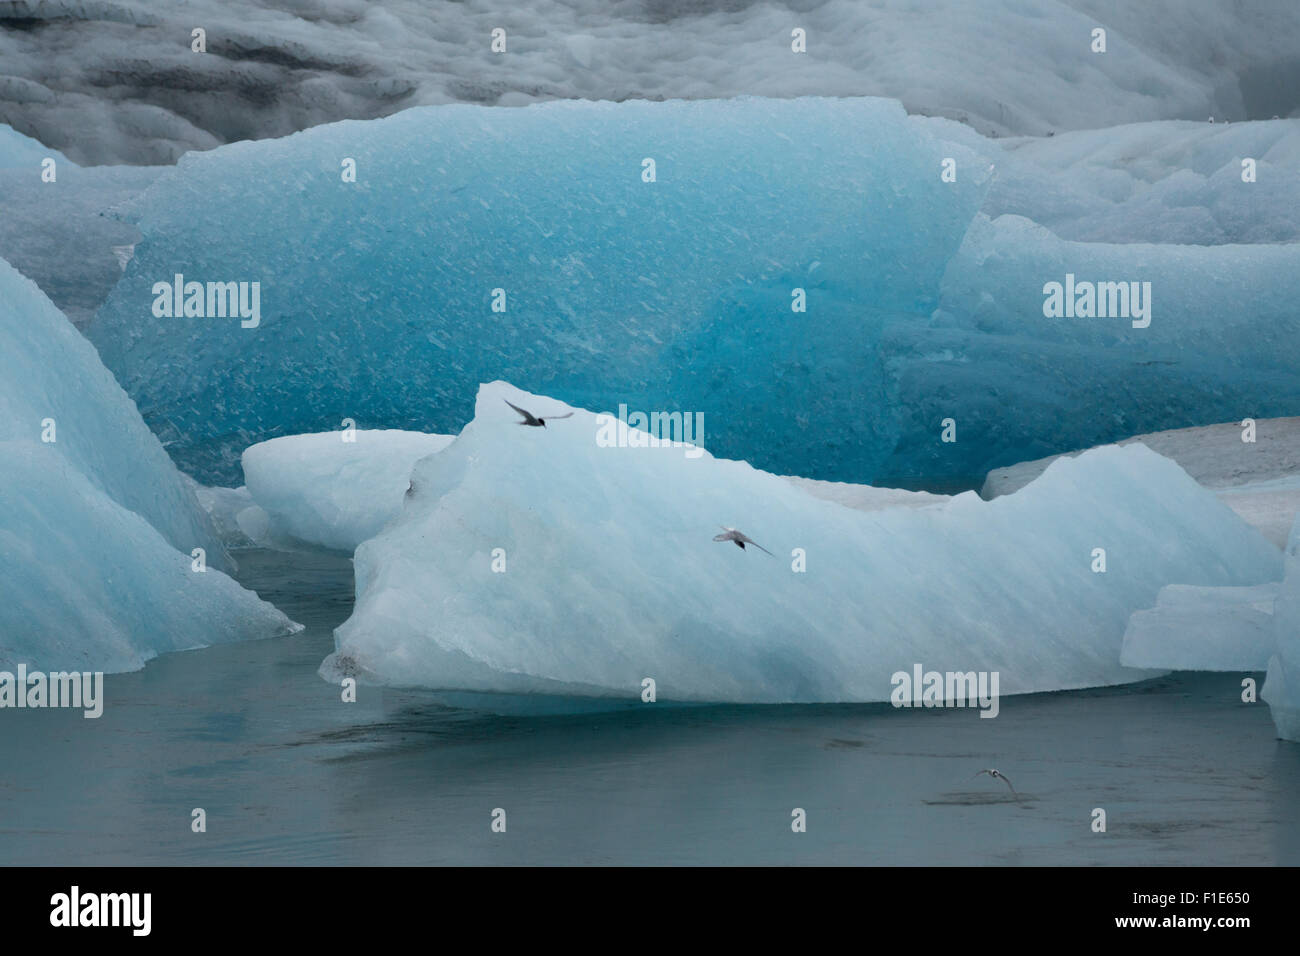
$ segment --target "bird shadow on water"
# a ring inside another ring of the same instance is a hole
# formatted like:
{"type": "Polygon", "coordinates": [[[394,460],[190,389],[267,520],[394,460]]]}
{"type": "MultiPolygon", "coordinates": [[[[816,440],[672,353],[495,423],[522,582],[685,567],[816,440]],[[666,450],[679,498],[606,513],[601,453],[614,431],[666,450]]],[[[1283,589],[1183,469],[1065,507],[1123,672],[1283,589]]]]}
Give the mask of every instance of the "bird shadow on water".
{"type": "Polygon", "coordinates": [[[1038,799],[1032,795],[989,792],[962,791],[944,793],[937,799],[923,801],[926,805],[937,806],[978,806],[1002,804],[1016,804],[1025,809],[1033,809],[1030,805],[1038,799]]]}

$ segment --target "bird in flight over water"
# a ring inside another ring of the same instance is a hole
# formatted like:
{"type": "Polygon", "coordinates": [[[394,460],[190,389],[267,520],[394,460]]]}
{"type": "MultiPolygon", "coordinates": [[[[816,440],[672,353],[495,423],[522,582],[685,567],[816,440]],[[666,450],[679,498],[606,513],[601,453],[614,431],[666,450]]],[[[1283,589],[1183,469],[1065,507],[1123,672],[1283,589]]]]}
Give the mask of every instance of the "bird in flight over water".
{"type": "MultiPolygon", "coordinates": [[[[518,422],[517,424],[536,427],[545,427],[547,420],[535,416],[526,410],[519,407],[508,401],[503,399],[508,405],[523,417],[523,421],[518,422]]],[[[559,415],[551,416],[553,420],[564,419],[572,416],[574,413],[572,411],[563,415],[559,415]]]]}
{"type": "Polygon", "coordinates": [[[1010,789],[1012,793],[1018,796],[1017,792],[1009,779],[998,770],[991,768],[987,768],[979,771],[972,776],[977,777],[986,774],[993,778],[1002,780],[1010,789]]]}
{"type": "Polygon", "coordinates": [[[773,553],[755,542],[745,534],[733,528],[726,526],[722,526],[725,533],[717,535],[712,539],[715,541],[732,541],[743,550],[748,543],[770,555],[773,553]]]}

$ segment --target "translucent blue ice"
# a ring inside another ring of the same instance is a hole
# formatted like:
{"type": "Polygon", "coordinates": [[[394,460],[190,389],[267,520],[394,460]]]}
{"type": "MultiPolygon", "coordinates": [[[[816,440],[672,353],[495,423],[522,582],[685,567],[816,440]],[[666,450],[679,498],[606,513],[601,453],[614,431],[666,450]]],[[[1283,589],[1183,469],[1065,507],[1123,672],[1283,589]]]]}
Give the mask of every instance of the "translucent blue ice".
{"type": "Polygon", "coordinates": [[[1278,180],[1297,165],[1295,121],[1253,124],[1215,136],[1169,123],[1074,138],[1076,163],[1061,171],[1059,149],[1043,141],[1009,150],[1003,177],[994,148],[942,122],[908,119],[898,102],[870,99],[743,100],[548,104],[508,110],[461,106],[414,109],[384,120],[339,123],[287,137],[190,155],[146,192],[135,212],[145,238],[89,333],[181,466],[208,483],[238,483],[237,454],[257,440],[334,428],[347,417],[362,427],[455,433],[469,418],[476,384],[498,378],[590,407],[704,413],[704,446],[774,472],[839,481],[978,485],[989,468],[1163,429],[1300,412],[1300,247],[1273,208],[1296,191],[1278,180]],[[1128,317],[1046,317],[1045,285],[1079,281],[1149,284],[1150,324],[1134,329],[1128,317]],[[176,276],[184,283],[261,283],[257,327],[219,315],[155,316],[176,276]],[[1170,237],[1238,238],[1252,245],[1121,244],[1113,237],[1147,234],[1167,214],[1170,237]],[[1111,242],[1068,241],[1024,218],[978,214],[987,203],[992,211],[1031,210],[1067,233],[1111,242]],[[1258,148],[1261,183],[1242,182],[1236,153],[1258,148]],[[1126,160],[1122,143],[1150,155],[1126,160]],[[951,157],[955,182],[941,175],[951,157]]]}
{"type": "Polygon", "coordinates": [[[221,572],[229,561],[191,488],[88,343],[32,282],[0,262],[0,667],[24,663],[39,669],[129,670],[159,653],[243,638],[274,636],[295,628],[283,614],[221,572]]]}
{"type": "Polygon", "coordinates": [[[709,102],[554,103],[513,110],[456,106],[410,110],[381,121],[337,123],[288,137],[189,155],[150,189],[135,212],[144,236],[125,275],[91,326],[90,336],[181,465],[206,482],[237,483],[237,454],[258,439],[336,428],[348,416],[360,426],[455,433],[470,417],[476,385],[499,377],[589,404],[686,409],[706,413],[706,444],[722,453],[750,456],[779,472],[832,478],[857,476],[892,445],[892,415],[876,350],[881,328],[896,315],[925,316],[937,306],[940,277],[981,200],[988,169],[964,168],[956,184],[939,178],[945,150],[890,101],[867,99],[743,100],[709,102]],[[179,274],[188,282],[260,281],[261,325],[245,329],[237,318],[155,318],[153,286],[179,274]],[[356,183],[342,181],[346,159],[356,161],[356,183]],[[794,312],[797,288],[806,296],[807,312],[794,312]]]}

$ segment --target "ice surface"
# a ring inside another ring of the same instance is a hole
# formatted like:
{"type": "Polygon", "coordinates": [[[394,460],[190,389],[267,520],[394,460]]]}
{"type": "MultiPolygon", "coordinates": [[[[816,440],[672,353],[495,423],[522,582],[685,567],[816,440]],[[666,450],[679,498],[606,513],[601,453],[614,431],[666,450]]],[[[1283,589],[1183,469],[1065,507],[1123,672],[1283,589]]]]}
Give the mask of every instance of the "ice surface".
{"type": "MultiPolygon", "coordinates": [[[[866,99],[750,100],[719,102],[548,104],[520,110],[433,108],[194,155],[148,190],[136,210],[145,239],[89,334],[183,467],[207,483],[235,483],[234,455],[251,441],[330,428],[350,416],[366,427],[455,432],[470,416],[467,396],[478,381],[504,377],[590,407],[702,412],[709,450],[775,471],[826,480],[905,485],[930,479],[970,486],[991,468],[1165,428],[1300,411],[1300,381],[1293,358],[1300,349],[1300,243],[1202,246],[1067,242],[1022,217],[976,217],[989,174],[984,157],[934,137],[893,103],[866,99]],[[1054,319],[1043,315],[1043,285],[1071,274],[1084,281],[1150,283],[1151,325],[1133,329],[1130,318],[1054,319]],[[189,280],[261,282],[261,323],[153,317],[154,283],[189,280]],[[961,157],[957,183],[940,182],[938,161],[955,152],[961,157]],[[340,158],[358,160],[358,183],[341,182],[340,158]],[[642,182],[640,158],[657,157],[657,183],[642,182]],[[796,287],[807,292],[808,312],[790,311],[796,287]],[[957,442],[939,440],[946,418],[957,422],[957,442]],[[221,395],[220,403],[196,408],[194,393],[221,395]],[[493,312],[493,289],[504,289],[507,312],[493,312]]],[[[1150,175],[1167,178],[1170,157],[1157,151],[1150,175]]],[[[1216,146],[1207,169],[1231,150],[1216,146]]]]}
{"type": "MultiPolygon", "coordinates": [[[[254,445],[243,452],[242,463],[251,497],[270,517],[269,538],[288,538],[337,550],[352,551],[363,541],[375,535],[402,510],[415,461],[446,448],[454,436],[391,430],[354,430],[282,437],[254,445]]],[[[246,516],[242,523],[246,534],[250,516],[246,516]]]]}
{"type": "Polygon", "coordinates": [[[189,157],[149,189],[136,212],[145,239],[88,333],[178,462],[204,483],[234,484],[237,454],[255,440],[334,428],[347,416],[363,427],[456,432],[470,417],[478,382],[505,376],[596,407],[703,412],[706,445],[722,454],[760,456],[775,471],[829,479],[854,478],[892,444],[892,412],[875,351],[881,328],[900,313],[921,321],[937,306],[940,277],[980,202],[987,170],[966,169],[955,184],[939,180],[945,147],[908,121],[898,103],[867,99],[747,100],[713,102],[550,103],[513,111],[460,106],[410,110],[388,119],[317,128],[282,140],[245,143],[189,157]],[[153,286],[179,274],[198,282],[260,281],[261,321],[255,329],[229,318],[155,318],[153,286]],[[341,159],[357,160],[357,183],[341,182],[341,159]],[[795,288],[807,291],[808,312],[791,311],[795,288]],[[656,182],[643,182],[642,159],[656,159],[656,182]],[[497,287],[505,291],[505,313],[491,310],[497,287]]]}
{"type": "Polygon", "coordinates": [[[3,199],[3,213],[0,217],[0,256],[35,283],[76,326],[85,326],[119,280],[139,235],[133,225],[113,217],[114,210],[141,193],[161,173],[157,168],[105,167],[82,169],[55,151],[0,125],[0,195],[3,199]],[[41,163],[46,157],[55,159],[54,182],[43,181],[41,163]]]}
{"type": "MultiPolygon", "coordinates": [[[[1243,442],[1244,427],[1238,422],[1172,430],[1135,436],[1117,443],[1126,445],[1139,442],[1173,460],[1202,485],[1214,490],[1219,499],[1276,545],[1283,548],[1300,508],[1300,418],[1262,419],[1254,423],[1254,442],[1243,442]]],[[[980,494],[987,499],[1013,492],[1041,474],[1050,463],[1063,456],[1052,456],[989,471],[980,494]]]]}
{"type": "Polygon", "coordinates": [[[0,567],[0,669],[12,671],[19,662],[43,671],[72,669],[111,672],[135,670],[157,654],[231,641],[284,635],[298,629],[284,614],[214,568],[195,572],[190,555],[177,552],[143,517],[122,507],[71,465],[53,446],[27,441],[0,441],[0,567]]]}
{"type": "Polygon", "coordinates": [[[1278,579],[1281,554],[1172,463],[1143,447],[1103,448],[1057,464],[1017,494],[988,503],[969,493],[933,507],[855,512],[740,462],[689,456],[683,448],[617,447],[632,436],[586,410],[542,428],[520,428],[504,398],[544,416],[564,412],[563,403],[495,382],[479,390],[475,419],[447,449],[416,464],[415,490],[397,521],[356,550],[357,603],[321,673],[443,690],[637,698],[648,676],[664,701],[885,701],[897,670],[997,670],[1002,694],[1120,683],[1148,675],[1119,665],[1122,635],[1131,612],[1149,606],[1167,583],[1239,586],[1278,579]],[[774,555],[711,540],[721,524],[739,528],[774,555]],[[1107,549],[1108,573],[1091,571],[1097,547],[1107,549]],[[806,553],[806,573],[794,573],[796,547],[806,553]]]}
{"type": "Polygon", "coordinates": [[[1272,582],[1248,587],[1195,587],[1171,584],[1160,591],[1155,608],[1136,612],[1129,620],[1120,661],[1127,666],[1158,669],[1216,671],[1264,671],[1275,648],[1274,603],[1279,594],[1280,583],[1272,582]]]}
{"type": "Polygon", "coordinates": [[[297,627],[280,612],[218,570],[231,564],[188,480],[181,475],[88,343],[30,281],[0,260],[0,538],[0,668],[24,663],[36,669],[132,670],[159,653],[226,641],[284,634],[297,627]],[[205,571],[194,570],[196,548],[204,549],[205,571]]]}
{"type": "Polygon", "coordinates": [[[197,499],[208,515],[221,540],[230,549],[241,549],[257,547],[274,548],[276,544],[272,537],[270,516],[254,501],[246,486],[236,488],[203,486],[189,478],[197,499]]]}
{"type": "Polygon", "coordinates": [[[42,161],[47,158],[52,158],[60,165],[70,162],[61,152],[46,146],[37,140],[18,132],[8,125],[0,124],[0,169],[8,169],[15,168],[28,170],[32,177],[38,179],[42,161]]]}
{"type": "Polygon", "coordinates": [[[897,507],[920,508],[940,504],[951,500],[950,496],[932,493],[841,482],[822,481],[794,476],[781,476],[787,481],[814,497],[863,511],[878,511],[897,507]]]}
{"type": "MultiPolygon", "coordinates": [[[[1294,173],[1300,165],[1300,120],[1285,120],[1226,124],[1184,121],[1153,122],[1074,131],[1050,137],[988,139],[963,124],[938,118],[912,117],[933,135],[966,150],[977,162],[994,164],[998,172],[981,211],[993,218],[1006,214],[1022,216],[1045,226],[1062,239],[1087,242],[1204,244],[1293,242],[1300,238],[1300,220],[1293,212],[1300,203],[1300,183],[1294,173]],[[1255,182],[1242,181],[1244,158],[1255,160],[1255,182]]],[[[963,152],[953,151],[961,166],[963,152]]]]}
{"type": "Polygon", "coordinates": [[[1300,9],[1290,0],[1163,0],[1138,4],[1127,0],[789,0],[759,3],[737,0],[538,0],[502,5],[451,0],[280,0],[191,0],[181,5],[132,0],[18,0],[0,6],[0,24],[16,22],[18,29],[0,29],[0,118],[86,162],[172,162],[181,152],[348,118],[369,118],[415,105],[457,102],[512,106],[552,98],[629,99],[871,94],[901,99],[909,110],[961,119],[985,133],[1037,135],[1144,120],[1285,117],[1300,106],[1300,9]],[[191,52],[191,30],[198,24],[207,30],[207,54],[191,52]],[[791,30],[806,30],[807,53],[791,53],[791,30]],[[1107,29],[1107,52],[1091,52],[1092,30],[1107,29]],[[492,30],[507,32],[507,52],[491,52],[492,30]]]}
{"type": "Polygon", "coordinates": [[[898,444],[873,474],[881,481],[923,475],[982,476],[990,469],[1068,449],[1085,447],[1173,427],[1295,414],[1300,407],[1300,383],[1295,358],[1300,352],[1300,244],[1207,247],[1065,242],[1026,219],[1007,215],[992,221],[980,216],[944,276],[941,306],[929,323],[895,322],[881,338],[881,360],[890,371],[890,396],[899,405],[898,444]],[[1149,327],[1134,327],[1131,318],[1046,318],[1044,284],[1065,283],[1067,274],[1088,282],[1148,282],[1151,307],[1149,327]],[[957,424],[957,442],[937,442],[938,422],[950,416],[957,424]]]}
{"type": "MultiPolygon", "coordinates": [[[[209,565],[220,568],[229,566],[221,545],[192,491],[93,348],[30,280],[0,259],[0,442],[42,442],[43,433],[56,440],[43,445],[52,460],[61,456],[114,502],[143,516],[174,547],[188,555],[196,547],[205,548],[209,565]]],[[[0,527],[6,518],[0,509],[0,527]]]]}
{"type": "Polygon", "coordinates": [[[1279,737],[1300,742],[1300,517],[1298,517],[1287,548],[1286,576],[1274,607],[1275,654],[1269,661],[1265,683],[1261,691],[1261,698],[1269,703],[1271,712],[1279,737]]]}
{"type": "MultiPolygon", "coordinates": [[[[1255,442],[1243,442],[1244,427],[1238,421],[1134,435],[1117,443],[1123,445],[1140,442],[1163,456],[1173,460],[1202,485],[1215,489],[1261,487],[1276,482],[1278,487],[1300,473],[1300,418],[1255,419],[1255,442]]],[[[981,491],[981,496],[987,499],[1010,493],[1029,483],[1061,456],[1057,455],[1019,463],[990,471],[981,491]]]]}

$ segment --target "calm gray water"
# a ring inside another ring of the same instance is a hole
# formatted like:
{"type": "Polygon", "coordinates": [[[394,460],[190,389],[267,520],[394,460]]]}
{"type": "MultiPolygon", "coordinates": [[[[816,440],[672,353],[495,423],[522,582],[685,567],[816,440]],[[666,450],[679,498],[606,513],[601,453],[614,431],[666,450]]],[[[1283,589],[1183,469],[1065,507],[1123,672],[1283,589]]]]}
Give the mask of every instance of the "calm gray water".
{"type": "Polygon", "coordinates": [[[68,711],[5,711],[0,729],[0,860],[8,864],[1300,864],[1300,746],[1276,741],[1266,705],[1239,702],[1239,675],[1178,675],[1125,688],[1003,699],[1000,717],[980,720],[975,710],[897,711],[887,706],[639,708],[585,716],[499,717],[441,706],[423,694],[364,688],[351,705],[315,673],[352,601],[351,562],[335,556],[245,552],[240,578],[308,628],[292,638],[225,646],[165,656],[137,673],[106,677],[106,713],[96,721],[68,711]],[[971,774],[992,765],[1007,773],[1022,794],[1018,803],[1000,782],[971,774]],[[1093,807],[1108,811],[1108,833],[1090,832],[1093,807]],[[207,811],[207,833],[190,832],[191,809],[207,811]],[[791,809],[807,812],[807,833],[791,832],[791,809]],[[493,809],[506,810],[507,832],[490,832],[493,809]]]}

